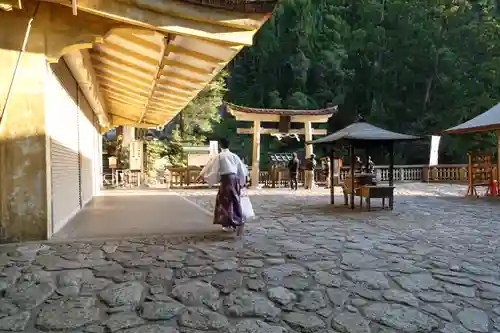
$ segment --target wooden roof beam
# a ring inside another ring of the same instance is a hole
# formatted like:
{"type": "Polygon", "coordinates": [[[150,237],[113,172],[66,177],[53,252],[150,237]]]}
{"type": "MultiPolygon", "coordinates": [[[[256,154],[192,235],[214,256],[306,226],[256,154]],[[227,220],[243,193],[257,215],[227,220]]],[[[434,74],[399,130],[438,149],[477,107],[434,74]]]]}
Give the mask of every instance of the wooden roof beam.
{"type": "Polygon", "coordinates": [[[173,89],[167,88],[163,88],[165,89],[159,90],[155,93],[160,95],[160,96],[164,94],[164,95],[168,95],[172,94],[178,96],[188,98],[190,98],[192,94],[188,92],[184,91],[180,91],[173,89]]]}
{"type": "MultiPolygon", "coordinates": [[[[186,4],[179,2],[170,5],[170,12],[159,12],[136,5],[139,1],[143,4],[151,4],[151,1],[143,0],[134,0],[132,5],[130,1],[116,0],[78,0],[78,9],[110,19],[170,34],[174,34],[193,37],[207,40],[219,43],[234,45],[243,45],[248,46],[253,44],[253,37],[255,33],[265,20],[267,20],[268,15],[261,14],[262,20],[259,25],[256,21],[252,26],[240,25],[237,27],[232,27],[231,20],[236,15],[231,11],[219,11],[219,16],[226,12],[226,19],[218,21],[206,22],[210,15],[218,11],[213,9],[203,11],[203,6],[190,7],[192,9],[199,7],[198,12],[204,11],[204,15],[197,15],[195,19],[188,19],[183,15],[185,17],[174,16],[183,11],[182,8],[186,8],[186,4]],[[177,14],[170,14],[173,12],[177,14]]],[[[66,0],[44,0],[61,4],[67,6],[71,6],[71,3],[66,0]]],[[[195,12],[191,11],[192,16],[195,12]]]]}
{"type": "Polygon", "coordinates": [[[169,82],[161,81],[163,82],[159,82],[158,81],[160,90],[163,88],[167,88],[170,87],[175,88],[188,92],[193,92],[197,90],[197,88],[192,86],[185,85],[178,83],[167,81],[169,82]]]}
{"type": "Polygon", "coordinates": [[[112,118],[113,125],[118,126],[122,125],[123,126],[130,126],[138,128],[152,128],[156,127],[161,124],[147,123],[139,124],[134,121],[135,120],[129,117],[117,114],[111,113],[110,114],[112,118]]]}
{"type": "Polygon", "coordinates": [[[177,91],[173,91],[169,89],[162,89],[164,90],[159,90],[155,92],[155,98],[157,97],[169,99],[175,99],[180,101],[184,101],[188,99],[190,95],[186,93],[178,93],[177,91]]]}
{"type": "Polygon", "coordinates": [[[97,52],[94,50],[91,54],[92,61],[97,64],[105,66],[111,66],[120,68],[124,68],[126,70],[130,69],[135,71],[153,76],[154,74],[154,69],[142,67],[113,55],[102,52],[97,52]]]}
{"type": "Polygon", "coordinates": [[[159,96],[156,92],[152,99],[153,102],[162,103],[167,103],[171,102],[180,103],[184,103],[186,102],[186,98],[177,97],[175,98],[163,96],[159,96]]]}
{"type": "Polygon", "coordinates": [[[122,99],[131,102],[135,102],[144,105],[147,101],[145,97],[140,96],[132,94],[125,94],[109,90],[103,90],[104,93],[106,97],[112,97],[122,99]]]}
{"type": "Polygon", "coordinates": [[[100,83],[101,88],[104,92],[109,91],[110,91],[121,94],[129,95],[132,97],[136,97],[147,98],[148,94],[142,91],[137,91],[139,92],[132,91],[111,85],[110,85],[106,83],[100,83]]]}
{"type": "Polygon", "coordinates": [[[135,2],[137,6],[153,11],[164,14],[171,14],[180,17],[208,23],[221,25],[248,30],[258,29],[263,23],[263,15],[259,13],[243,13],[234,11],[219,9],[215,9],[189,4],[174,0],[168,1],[149,1],[139,0],[135,2]]]}
{"type": "Polygon", "coordinates": [[[144,103],[141,103],[137,101],[133,102],[125,98],[121,97],[112,96],[108,96],[108,100],[112,101],[113,102],[118,102],[126,104],[131,106],[136,107],[139,109],[144,107],[144,103]]]}
{"type": "Polygon", "coordinates": [[[110,123],[110,119],[107,112],[103,97],[101,92],[96,73],[93,68],[90,56],[87,50],[83,49],[84,50],[79,50],[68,53],[64,56],[65,61],[72,74],[78,83],[79,86],[94,112],[98,117],[101,126],[108,127],[110,123]]]}
{"type": "Polygon", "coordinates": [[[151,50],[152,52],[159,53],[162,51],[162,46],[150,40],[147,40],[139,37],[136,35],[141,35],[137,31],[133,31],[132,29],[123,28],[121,29],[114,29],[111,36],[116,36],[126,41],[138,46],[142,47],[142,48],[151,50]]]}
{"type": "Polygon", "coordinates": [[[154,58],[149,57],[137,52],[132,51],[119,45],[106,41],[105,43],[98,46],[98,49],[102,52],[109,54],[111,53],[108,51],[114,52],[120,54],[120,56],[124,56],[132,58],[136,60],[147,64],[151,66],[151,67],[156,66],[157,60],[154,58]]]}
{"type": "Polygon", "coordinates": [[[133,71],[129,71],[126,67],[120,68],[117,66],[104,64],[100,63],[96,63],[94,66],[95,71],[104,75],[109,73],[117,77],[123,76],[128,78],[134,80],[142,82],[148,82],[153,75],[147,76],[149,75],[142,73],[145,75],[140,75],[133,71]]]}
{"type": "Polygon", "coordinates": [[[176,45],[175,45],[171,43],[167,47],[167,53],[166,57],[168,57],[168,54],[172,53],[180,55],[189,56],[206,62],[214,65],[215,66],[219,65],[222,63],[226,63],[228,59],[223,59],[212,56],[192,50],[176,45]]]}
{"type": "Polygon", "coordinates": [[[165,54],[167,46],[170,41],[169,36],[166,36],[163,40],[163,45],[160,59],[158,60],[156,72],[153,80],[149,96],[148,95],[148,100],[140,117],[138,123],[141,123],[148,109],[148,107],[155,92],[155,90],[158,84],[164,66],[165,54]]]}
{"type": "Polygon", "coordinates": [[[204,84],[209,79],[205,80],[198,79],[180,74],[180,73],[169,72],[167,73],[163,72],[164,74],[165,75],[160,78],[160,82],[170,81],[171,79],[175,79],[191,83],[198,85],[200,84],[204,84]]]}
{"type": "Polygon", "coordinates": [[[146,90],[148,89],[149,84],[143,80],[136,80],[132,78],[128,78],[124,76],[121,76],[109,73],[104,73],[100,71],[98,71],[96,75],[100,80],[104,81],[117,82],[121,84],[122,85],[126,85],[135,88],[142,87],[146,90]]]}
{"type": "Polygon", "coordinates": [[[0,10],[10,11],[14,9],[23,9],[21,0],[1,0],[0,3],[0,10]]]}
{"type": "MultiPolygon", "coordinates": [[[[208,70],[207,69],[194,66],[178,61],[167,59],[165,62],[165,66],[167,66],[173,68],[177,68],[192,72],[201,75],[211,75],[215,69],[216,68],[215,64],[212,69],[208,70]]],[[[169,71],[164,69],[163,73],[164,75],[168,75],[169,71]]]]}
{"type": "Polygon", "coordinates": [[[127,92],[128,91],[138,93],[142,93],[147,94],[148,90],[146,89],[142,89],[139,87],[130,85],[125,83],[119,82],[109,78],[101,78],[99,82],[101,86],[110,87],[116,87],[122,89],[122,90],[127,92]]]}

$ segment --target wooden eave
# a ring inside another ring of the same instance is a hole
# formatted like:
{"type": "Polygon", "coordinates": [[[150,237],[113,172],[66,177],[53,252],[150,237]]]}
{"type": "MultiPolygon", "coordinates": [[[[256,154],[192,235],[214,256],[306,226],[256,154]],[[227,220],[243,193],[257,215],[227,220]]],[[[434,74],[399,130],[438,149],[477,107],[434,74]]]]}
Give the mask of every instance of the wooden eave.
{"type": "MultiPolygon", "coordinates": [[[[101,96],[103,114],[108,114],[109,123],[106,127],[125,125],[139,127],[161,126],[172,120],[234,57],[245,46],[252,45],[255,33],[269,17],[276,1],[248,0],[241,2],[230,0],[171,0],[167,1],[149,0],[42,0],[67,11],[67,15],[80,17],[89,13],[100,17],[103,22],[111,22],[112,29],[88,50],[89,57],[96,83],[95,95],[101,96]]],[[[9,3],[21,5],[21,1],[4,1],[0,0],[0,4],[9,3]]]]}

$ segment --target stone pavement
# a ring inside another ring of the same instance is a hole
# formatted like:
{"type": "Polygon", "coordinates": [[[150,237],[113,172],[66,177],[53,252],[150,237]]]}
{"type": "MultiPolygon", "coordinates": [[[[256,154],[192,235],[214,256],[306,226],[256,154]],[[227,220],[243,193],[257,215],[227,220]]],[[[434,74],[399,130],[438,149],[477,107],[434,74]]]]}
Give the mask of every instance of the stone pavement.
{"type": "MultiPolygon", "coordinates": [[[[0,247],[0,332],[55,332],[184,333],[221,332],[233,333],[338,332],[358,333],[397,332],[500,332],[500,292],[499,203],[491,200],[463,199],[464,188],[440,185],[399,184],[395,211],[357,212],[328,206],[327,190],[289,192],[285,190],[251,191],[253,205],[259,218],[249,223],[243,240],[215,239],[168,240],[158,237],[110,241],[10,245],[0,247]]],[[[208,210],[212,210],[215,192],[211,190],[181,191],[182,196],[208,210]]]]}

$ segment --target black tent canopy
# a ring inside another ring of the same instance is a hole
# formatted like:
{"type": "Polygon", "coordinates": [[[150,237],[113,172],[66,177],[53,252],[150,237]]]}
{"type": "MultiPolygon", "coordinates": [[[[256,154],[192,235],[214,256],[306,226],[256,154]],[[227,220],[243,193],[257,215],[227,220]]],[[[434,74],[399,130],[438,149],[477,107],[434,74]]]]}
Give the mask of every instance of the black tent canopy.
{"type": "MultiPolygon", "coordinates": [[[[359,120],[348,126],[334,133],[322,138],[310,142],[310,144],[321,145],[328,145],[331,147],[330,152],[330,187],[331,203],[334,204],[334,188],[333,184],[334,176],[334,156],[335,146],[341,144],[349,146],[349,150],[351,169],[352,188],[354,188],[354,165],[355,163],[354,148],[366,148],[375,146],[386,147],[389,151],[390,156],[389,173],[389,185],[393,187],[394,151],[394,143],[401,141],[409,141],[422,139],[422,137],[398,133],[381,128],[368,123],[362,119],[359,120]]],[[[351,191],[351,208],[354,209],[354,191],[351,191]]]]}

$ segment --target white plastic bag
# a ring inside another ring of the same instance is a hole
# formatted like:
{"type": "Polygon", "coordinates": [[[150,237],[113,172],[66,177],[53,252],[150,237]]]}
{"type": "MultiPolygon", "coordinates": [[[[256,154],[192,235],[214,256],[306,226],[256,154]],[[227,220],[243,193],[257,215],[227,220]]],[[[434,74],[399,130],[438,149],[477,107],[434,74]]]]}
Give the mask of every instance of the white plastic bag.
{"type": "Polygon", "coordinates": [[[243,217],[245,221],[249,221],[255,218],[255,215],[252,204],[248,195],[246,192],[242,192],[240,199],[240,201],[242,212],[243,217]]]}

